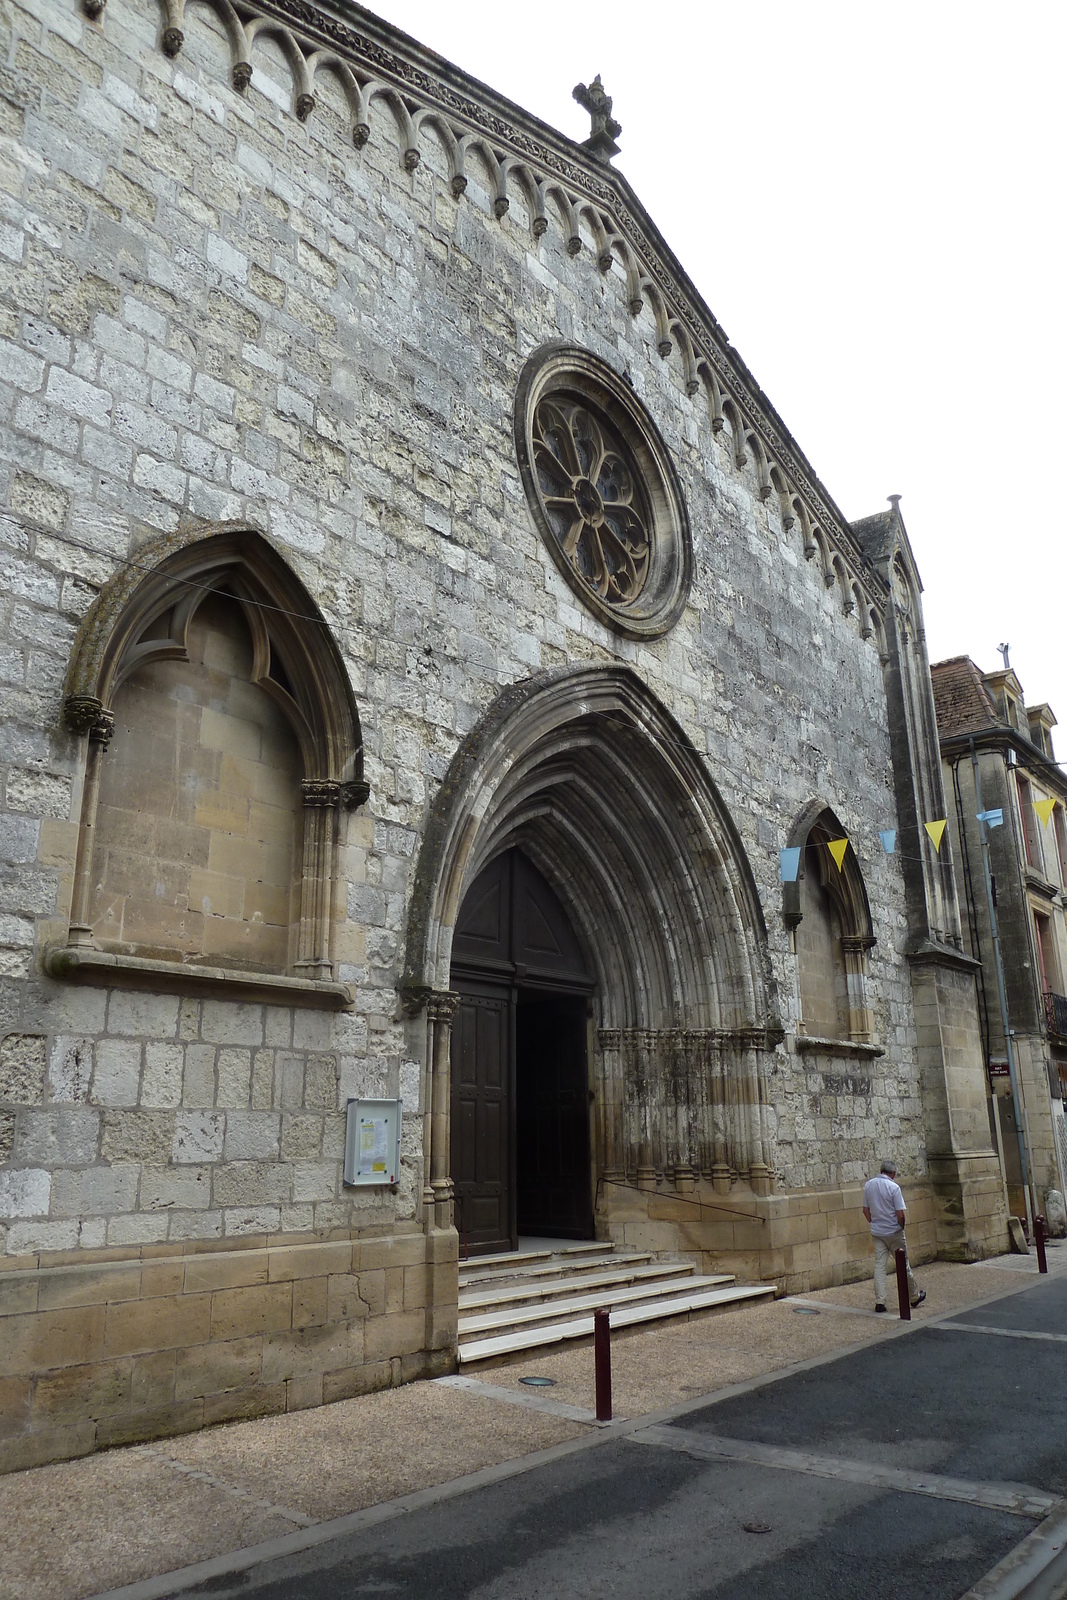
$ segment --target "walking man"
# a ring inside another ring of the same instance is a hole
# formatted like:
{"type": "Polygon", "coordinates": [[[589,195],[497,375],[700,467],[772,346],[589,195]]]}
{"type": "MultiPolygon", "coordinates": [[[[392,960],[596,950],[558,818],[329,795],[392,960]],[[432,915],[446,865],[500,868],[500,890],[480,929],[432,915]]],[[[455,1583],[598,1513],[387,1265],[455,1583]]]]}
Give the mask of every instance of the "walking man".
{"type": "MultiPolygon", "coordinates": [[[[896,1181],[896,1165],[890,1159],[882,1162],[879,1176],[871,1178],[865,1185],[863,1213],[870,1227],[874,1242],[875,1257],[874,1280],[876,1302],[875,1312],[886,1312],[886,1264],[899,1248],[906,1250],[905,1232],[905,1204],[901,1189],[896,1181]]],[[[918,1288],[909,1261],[907,1265],[907,1279],[910,1303],[914,1308],[926,1299],[926,1291],[918,1288]]]]}

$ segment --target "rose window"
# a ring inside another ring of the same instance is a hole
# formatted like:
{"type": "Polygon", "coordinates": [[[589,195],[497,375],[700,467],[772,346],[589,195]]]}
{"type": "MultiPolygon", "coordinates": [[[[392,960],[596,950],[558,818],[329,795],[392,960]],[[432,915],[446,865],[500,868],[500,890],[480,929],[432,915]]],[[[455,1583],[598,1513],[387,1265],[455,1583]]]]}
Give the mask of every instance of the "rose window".
{"type": "Polygon", "coordinates": [[[514,418],[517,459],[532,517],[557,568],[586,610],[612,631],[637,639],[657,638],[674,625],[685,608],[692,572],[691,538],[683,495],[674,463],[651,415],[626,377],[590,351],[553,343],[543,347],[528,358],[517,386],[514,418]]]}
{"type": "Polygon", "coordinates": [[[536,477],[547,516],[563,554],[582,580],[609,604],[630,604],[638,598],[648,577],[652,545],[650,514],[636,474],[628,463],[623,443],[604,418],[596,418],[586,407],[560,398],[544,399],[536,409],[533,434],[536,477]]]}

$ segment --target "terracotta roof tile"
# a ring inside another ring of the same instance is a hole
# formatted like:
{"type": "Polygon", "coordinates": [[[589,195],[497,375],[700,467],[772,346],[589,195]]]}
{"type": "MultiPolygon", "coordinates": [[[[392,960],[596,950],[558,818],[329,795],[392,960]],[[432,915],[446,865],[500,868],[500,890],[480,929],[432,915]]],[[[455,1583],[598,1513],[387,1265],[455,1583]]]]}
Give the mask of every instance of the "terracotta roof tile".
{"type": "Polygon", "coordinates": [[[931,666],[938,729],[942,738],[976,731],[1000,724],[1003,720],[982,680],[983,675],[968,656],[958,656],[931,666]]]}

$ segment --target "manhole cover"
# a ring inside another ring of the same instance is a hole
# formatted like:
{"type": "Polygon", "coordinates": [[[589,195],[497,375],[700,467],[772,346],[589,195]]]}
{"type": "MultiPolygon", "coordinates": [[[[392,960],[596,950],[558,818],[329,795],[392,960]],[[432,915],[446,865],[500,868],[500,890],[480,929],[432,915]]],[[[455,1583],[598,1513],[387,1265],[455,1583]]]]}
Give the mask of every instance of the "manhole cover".
{"type": "Polygon", "coordinates": [[[520,1384],[535,1387],[543,1387],[554,1386],[557,1381],[550,1378],[541,1376],[524,1376],[519,1379],[520,1384]]]}
{"type": "Polygon", "coordinates": [[[741,1525],[744,1531],[755,1534],[766,1534],[772,1531],[771,1526],[765,1523],[759,1522],[746,1522],[741,1525]]]}
{"type": "Polygon", "coordinates": [[[816,1315],[820,1314],[818,1309],[810,1307],[792,1307],[794,1314],[809,1315],[816,1315]]]}

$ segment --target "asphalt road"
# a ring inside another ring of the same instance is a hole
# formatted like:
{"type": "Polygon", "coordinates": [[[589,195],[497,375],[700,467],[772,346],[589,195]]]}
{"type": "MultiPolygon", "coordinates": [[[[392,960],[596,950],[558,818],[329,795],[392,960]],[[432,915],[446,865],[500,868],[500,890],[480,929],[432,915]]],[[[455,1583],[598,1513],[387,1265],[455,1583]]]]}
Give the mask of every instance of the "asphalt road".
{"type": "Polygon", "coordinates": [[[639,1600],[956,1600],[1026,1537],[1067,1491],[1067,1278],[1048,1278],[1006,1300],[746,1392],[623,1437],[609,1437],[524,1472],[190,1591],[253,1600],[340,1600],[371,1595],[407,1600],[568,1600],[568,1596],[639,1600]]]}

